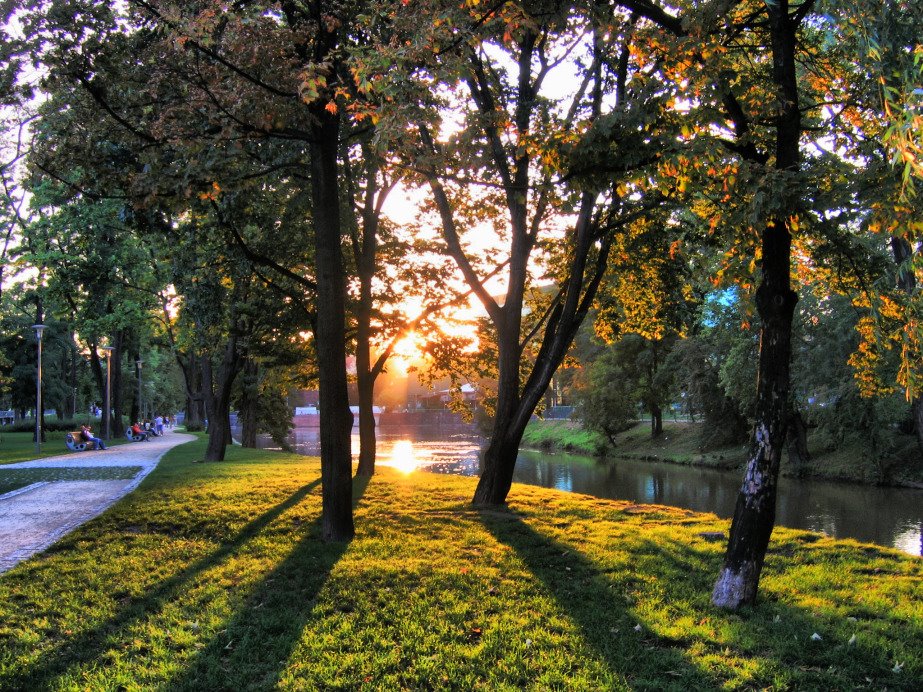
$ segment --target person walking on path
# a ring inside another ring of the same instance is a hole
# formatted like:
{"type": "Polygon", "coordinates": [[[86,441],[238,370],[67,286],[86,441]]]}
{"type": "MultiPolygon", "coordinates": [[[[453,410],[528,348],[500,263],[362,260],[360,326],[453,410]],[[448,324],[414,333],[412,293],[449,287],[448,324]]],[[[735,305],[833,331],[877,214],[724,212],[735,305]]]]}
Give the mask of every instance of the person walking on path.
{"type": "Polygon", "coordinates": [[[78,455],[68,454],[36,460],[4,465],[2,469],[52,469],[132,467],[139,470],[131,479],[76,481],[52,481],[40,482],[0,495],[0,576],[20,562],[46,549],[62,537],[83,523],[98,516],[125,495],[135,489],[154,468],[169,449],[195,439],[192,435],[178,433],[169,436],[156,438],[148,445],[121,445],[110,447],[104,455],[99,451],[87,451],[78,455]]]}

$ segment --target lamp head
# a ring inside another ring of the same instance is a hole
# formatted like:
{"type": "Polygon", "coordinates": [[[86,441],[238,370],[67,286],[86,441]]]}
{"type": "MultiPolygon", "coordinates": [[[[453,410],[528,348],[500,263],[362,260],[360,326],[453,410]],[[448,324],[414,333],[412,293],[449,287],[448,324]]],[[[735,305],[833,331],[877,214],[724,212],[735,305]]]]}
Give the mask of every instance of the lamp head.
{"type": "Polygon", "coordinates": [[[33,331],[34,330],[36,341],[41,342],[42,338],[43,332],[47,327],[47,325],[41,324],[36,324],[32,326],[33,331]]]}

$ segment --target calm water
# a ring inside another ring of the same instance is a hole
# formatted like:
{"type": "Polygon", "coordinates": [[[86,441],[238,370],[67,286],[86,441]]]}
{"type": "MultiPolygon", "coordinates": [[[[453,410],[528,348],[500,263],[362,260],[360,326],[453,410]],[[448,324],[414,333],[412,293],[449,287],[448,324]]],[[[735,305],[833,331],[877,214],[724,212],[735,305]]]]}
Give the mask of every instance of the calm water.
{"type": "MultiPolygon", "coordinates": [[[[667,505],[714,513],[722,517],[731,517],[742,478],[738,471],[719,471],[654,462],[611,461],[605,462],[578,456],[521,450],[514,478],[518,482],[606,498],[667,505]]],[[[883,488],[817,481],[796,481],[783,478],[780,482],[777,510],[777,525],[822,532],[832,537],[849,538],[893,547],[920,556],[923,540],[923,490],[883,488]]],[[[417,470],[475,476],[479,473],[478,457],[483,440],[467,428],[449,429],[417,428],[399,431],[379,429],[378,463],[410,473],[417,470]]],[[[318,432],[314,429],[295,429],[293,441],[298,452],[310,455],[319,454],[318,432]]],[[[358,454],[359,440],[357,432],[353,437],[353,451],[358,454]]]]}

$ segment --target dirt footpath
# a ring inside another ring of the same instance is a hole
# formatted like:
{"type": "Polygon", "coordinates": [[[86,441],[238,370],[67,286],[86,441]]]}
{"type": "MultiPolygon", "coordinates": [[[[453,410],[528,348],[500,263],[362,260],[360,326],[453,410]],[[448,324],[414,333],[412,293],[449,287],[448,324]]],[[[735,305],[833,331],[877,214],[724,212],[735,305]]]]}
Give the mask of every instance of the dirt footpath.
{"type": "Polygon", "coordinates": [[[102,450],[75,453],[1,466],[0,470],[21,468],[142,467],[132,479],[120,480],[39,482],[0,496],[0,573],[7,571],[21,561],[47,548],[60,538],[81,524],[97,516],[126,494],[136,488],[169,449],[194,439],[191,435],[168,432],[165,436],[153,438],[149,441],[121,445],[102,450]]]}

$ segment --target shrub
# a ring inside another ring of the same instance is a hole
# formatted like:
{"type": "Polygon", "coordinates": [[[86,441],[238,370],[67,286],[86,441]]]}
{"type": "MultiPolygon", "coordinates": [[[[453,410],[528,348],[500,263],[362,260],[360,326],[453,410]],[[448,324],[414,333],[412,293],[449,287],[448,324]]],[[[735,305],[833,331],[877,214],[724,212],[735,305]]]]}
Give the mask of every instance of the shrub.
{"type": "MultiPolygon", "coordinates": [[[[60,420],[55,418],[46,418],[43,426],[46,433],[48,432],[71,431],[78,430],[83,422],[78,422],[71,419],[60,420]]],[[[35,424],[34,420],[24,420],[12,425],[3,427],[3,432],[21,432],[32,433],[35,429],[35,424]]]]}

